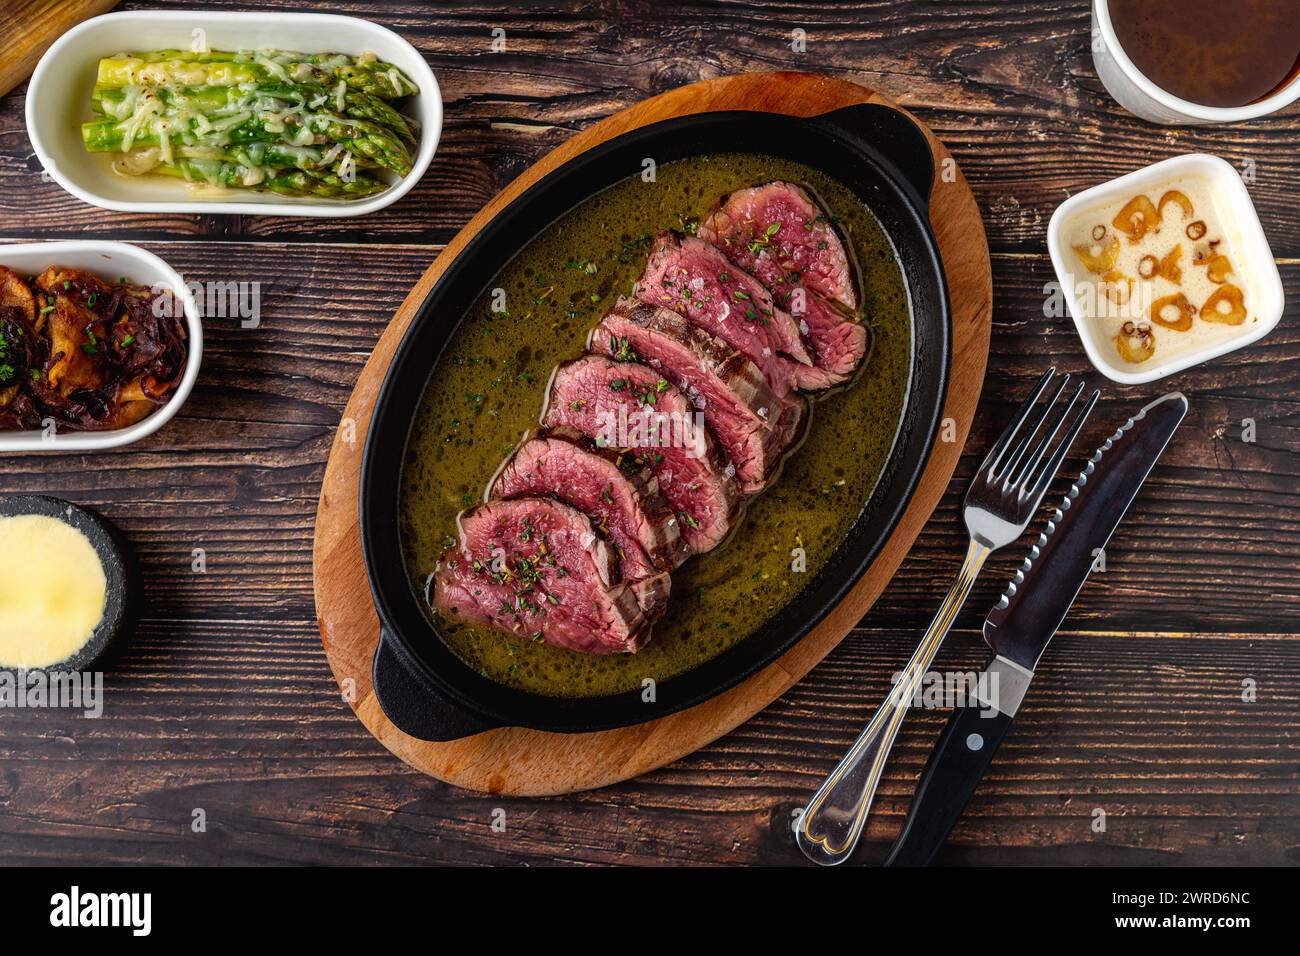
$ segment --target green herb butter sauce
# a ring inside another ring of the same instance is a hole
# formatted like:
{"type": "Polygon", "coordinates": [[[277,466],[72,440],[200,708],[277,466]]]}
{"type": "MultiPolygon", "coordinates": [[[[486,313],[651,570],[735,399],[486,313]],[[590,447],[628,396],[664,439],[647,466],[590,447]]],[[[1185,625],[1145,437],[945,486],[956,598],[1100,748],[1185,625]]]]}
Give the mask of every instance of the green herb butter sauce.
{"type": "Polygon", "coordinates": [[[433,618],[444,640],[468,665],[501,684],[548,696],[589,697],[640,689],[645,678],[661,681],[700,664],[746,638],[797,596],[834,552],[865,505],[887,458],[903,411],[911,364],[911,313],[897,254],[873,215],[843,184],[800,164],[761,155],[717,154],[660,165],[653,183],[635,175],[587,200],[545,230],[503,269],[455,334],[433,375],[413,428],[400,488],[403,546],[412,585],[421,595],[442,551],[455,540],[457,513],[482,500],[486,485],[527,429],[537,426],[552,367],[583,352],[588,332],[641,275],[652,236],[667,227],[690,231],[728,192],[778,179],[801,183],[823,202],[845,237],[861,272],[864,318],[872,332],[872,349],[857,380],[816,401],[807,440],[787,458],[778,480],[748,503],[735,531],[718,549],[690,560],[673,575],[671,603],[648,645],[634,655],[585,655],[474,625],[433,618]],[[492,289],[504,290],[506,312],[494,312],[492,289]]]}

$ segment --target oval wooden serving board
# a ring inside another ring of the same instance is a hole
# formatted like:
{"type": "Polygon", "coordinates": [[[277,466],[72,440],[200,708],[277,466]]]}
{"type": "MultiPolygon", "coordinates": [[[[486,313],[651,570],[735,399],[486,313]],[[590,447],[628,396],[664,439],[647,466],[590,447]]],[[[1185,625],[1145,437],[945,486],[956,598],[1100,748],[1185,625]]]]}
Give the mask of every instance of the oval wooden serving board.
{"type": "Polygon", "coordinates": [[[772,702],[816,665],[862,619],[891,578],[945,490],[959,458],[981,390],[989,344],[992,298],[989,254],[979,211],[970,189],[944,146],[926,130],[934,154],[936,177],[929,208],[949,284],[953,318],[953,361],[943,417],[952,419],[954,440],[938,442],[909,506],[878,558],[841,604],[797,646],[740,685],[694,708],[632,727],[570,736],[508,727],[447,743],[422,742],[397,730],[384,715],[373,693],[370,674],[380,629],[362,560],[358,523],[358,477],[365,435],[377,394],[398,343],[435,282],[466,244],[492,217],[536,181],[580,152],[636,127],[685,114],[719,110],[757,110],[809,116],[860,103],[896,104],[860,85],[815,74],[784,72],[726,77],[686,86],[641,102],[576,135],[548,154],[503,190],[461,230],[413,288],[378,343],[351,396],[330,455],[318,509],[314,547],[314,579],[318,620],[327,657],[346,699],[364,725],[386,747],[416,769],[463,788],[514,795],[550,795],[605,786],[656,769],[717,739],[772,702]]]}

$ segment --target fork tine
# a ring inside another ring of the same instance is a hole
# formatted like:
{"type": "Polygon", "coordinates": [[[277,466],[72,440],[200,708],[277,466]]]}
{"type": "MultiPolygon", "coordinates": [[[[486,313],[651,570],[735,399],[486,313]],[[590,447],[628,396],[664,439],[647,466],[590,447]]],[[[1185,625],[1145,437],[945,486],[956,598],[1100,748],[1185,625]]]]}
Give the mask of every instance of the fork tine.
{"type": "Polygon", "coordinates": [[[1019,478],[1012,479],[1012,473],[1022,473],[1029,470],[1028,466],[1021,468],[1030,445],[1054,413],[1055,406],[1071,380],[1069,373],[1062,377],[1050,398],[1043,407],[1032,428],[1017,444],[1008,462],[997,471],[1002,480],[1004,487],[1010,488],[1019,483],[1019,478]]]}
{"type": "Polygon", "coordinates": [[[1008,445],[1022,426],[1033,408],[1056,372],[1055,366],[1048,368],[1033,391],[1021,406],[1012,422],[1005,429],[995,444],[990,450],[977,470],[977,474],[988,470],[990,479],[1008,445]]]}
{"type": "Polygon", "coordinates": [[[1050,483],[1059,469],[1061,464],[1099,398],[1101,392],[1095,389],[1078,413],[1074,421],[1056,449],[1035,478],[1028,490],[1029,495],[1034,499],[1034,508],[1036,509],[1050,483]]]}
{"type": "MultiPolygon", "coordinates": [[[[1052,415],[1044,414],[1041,424],[1046,426],[1051,418],[1050,427],[1044,427],[1042,436],[1032,451],[1026,454],[1019,468],[1014,469],[1014,477],[1011,473],[1013,469],[1008,467],[1004,481],[1007,488],[1024,486],[1030,474],[1038,468],[1052,443],[1059,433],[1062,426],[1069,416],[1086,384],[1081,381],[1067,402],[1058,409],[1048,408],[1052,415]]],[[[1062,382],[1062,386],[1053,399],[1063,394],[1071,376],[1067,375],[1062,382]]],[[[1032,437],[1039,435],[1037,429],[1032,437]]]]}

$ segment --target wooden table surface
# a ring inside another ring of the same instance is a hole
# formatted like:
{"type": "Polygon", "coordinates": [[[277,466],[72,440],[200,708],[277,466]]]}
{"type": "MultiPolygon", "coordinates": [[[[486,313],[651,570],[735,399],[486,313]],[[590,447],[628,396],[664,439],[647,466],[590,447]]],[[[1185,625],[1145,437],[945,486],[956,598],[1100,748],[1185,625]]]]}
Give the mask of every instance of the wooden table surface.
{"type": "MultiPolygon", "coordinates": [[[[395,207],[355,221],[118,214],[86,206],[43,177],[23,127],[24,85],[0,100],[0,241],[89,237],[137,241],[198,282],[259,282],[261,326],[245,330],[237,318],[208,318],[202,376],[184,410],[159,434],[124,451],[0,458],[0,492],[48,492],[102,510],[136,543],[148,589],[142,624],[108,679],[102,719],[59,710],[0,710],[0,860],[5,862],[306,863],[797,863],[790,816],[840,757],[906,658],[958,566],[965,540],[957,509],[971,470],[1031,382],[1049,362],[1095,379],[1068,318],[1044,316],[1045,285],[1054,279],[1043,241],[1051,210],[1072,192],[1159,159],[1194,150],[1217,153],[1254,177],[1250,187],[1291,300],[1281,326],[1261,344],[1148,387],[1109,386],[1083,438],[1090,447],[1145,401],[1172,387],[1187,392],[1192,410],[1048,653],[1019,718],[941,859],[947,863],[1300,864],[1300,284],[1300,113],[1295,109],[1244,125],[1179,129],[1151,126],[1124,113],[1105,93],[1090,62],[1088,0],[1028,3],[673,3],[671,18],[652,2],[447,5],[418,2],[334,3],[320,9],[361,12],[407,36],[435,69],[447,104],[443,137],[429,174],[395,207]],[[651,94],[702,78],[775,68],[825,71],[875,87],[916,112],[952,149],[980,200],[993,254],[995,310],[989,373],[971,444],[948,494],[874,612],[804,682],[740,729],[679,763],[629,783],[568,798],[521,800],[468,794],[412,772],[370,738],[339,697],[316,633],[310,567],[312,522],[325,459],[352,383],[393,310],[442,245],[498,188],[575,130],[651,94]],[[506,51],[491,52],[493,29],[505,30],[506,51]],[[793,30],[805,30],[806,52],[791,51],[793,30]],[[205,550],[206,573],[193,572],[193,549],[205,550]]],[[[920,711],[906,722],[860,859],[878,859],[897,831],[943,712],[920,711]]],[[[1024,552],[1016,547],[995,556],[935,666],[970,670],[984,663],[978,625],[1024,552]]]]}

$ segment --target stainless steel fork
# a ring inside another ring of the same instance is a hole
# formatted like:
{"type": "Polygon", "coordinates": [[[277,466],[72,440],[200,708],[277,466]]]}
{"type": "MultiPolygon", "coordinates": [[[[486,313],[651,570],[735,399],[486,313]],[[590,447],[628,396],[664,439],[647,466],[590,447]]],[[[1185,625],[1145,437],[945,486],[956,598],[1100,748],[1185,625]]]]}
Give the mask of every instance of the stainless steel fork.
{"type": "Polygon", "coordinates": [[[884,765],[915,693],[990,553],[1017,540],[1036,512],[1047,489],[1100,394],[1095,390],[1076,411],[1084,386],[1081,382],[1065,404],[1057,406],[1071,378],[1065,374],[1039,414],[1031,416],[1057,371],[1050,367],[980,466],[966,495],[963,517],[971,539],[959,574],[913,655],[872,720],[808,804],[795,825],[797,841],[804,854],[818,864],[833,865],[849,858],[861,835],[884,765]]]}

